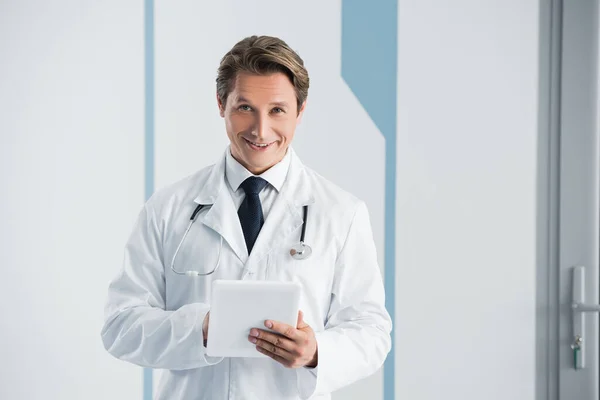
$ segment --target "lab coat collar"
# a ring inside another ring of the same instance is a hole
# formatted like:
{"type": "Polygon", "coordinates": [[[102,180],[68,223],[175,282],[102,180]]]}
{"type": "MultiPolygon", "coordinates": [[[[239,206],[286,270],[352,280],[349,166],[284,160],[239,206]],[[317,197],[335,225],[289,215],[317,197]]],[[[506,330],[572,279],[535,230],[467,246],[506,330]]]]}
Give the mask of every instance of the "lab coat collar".
{"type": "Polygon", "coordinates": [[[225,156],[223,156],[220,161],[211,167],[207,177],[203,182],[198,182],[201,187],[199,194],[194,200],[197,204],[209,205],[211,206],[204,216],[200,215],[197,220],[216,232],[226,241],[240,260],[245,263],[248,255],[241,226],[233,200],[226,186],[225,179],[225,156]]]}
{"type": "Polygon", "coordinates": [[[302,206],[313,204],[315,200],[311,184],[304,166],[291,146],[287,149],[290,156],[290,164],[286,179],[270,211],[249,257],[247,251],[239,218],[232,199],[225,182],[225,174],[226,152],[220,161],[212,167],[198,195],[194,200],[197,204],[213,205],[200,221],[222,236],[242,262],[246,264],[248,270],[254,269],[256,263],[282,242],[289,235],[302,225],[302,206]]]}
{"type": "Polygon", "coordinates": [[[287,176],[279,193],[286,198],[289,205],[296,207],[313,204],[315,201],[312,185],[304,165],[291,146],[287,149],[290,156],[290,164],[287,176]]]}

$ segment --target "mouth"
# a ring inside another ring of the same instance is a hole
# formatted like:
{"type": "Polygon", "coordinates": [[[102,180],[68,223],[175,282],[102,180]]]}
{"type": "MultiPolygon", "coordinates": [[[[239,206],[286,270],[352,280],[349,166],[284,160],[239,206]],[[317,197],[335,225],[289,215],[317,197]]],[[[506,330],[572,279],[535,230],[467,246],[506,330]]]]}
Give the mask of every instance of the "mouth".
{"type": "Polygon", "coordinates": [[[265,151],[271,147],[275,142],[267,143],[260,143],[249,141],[248,139],[244,138],[243,138],[248,146],[252,149],[256,151],[265,151]]]}

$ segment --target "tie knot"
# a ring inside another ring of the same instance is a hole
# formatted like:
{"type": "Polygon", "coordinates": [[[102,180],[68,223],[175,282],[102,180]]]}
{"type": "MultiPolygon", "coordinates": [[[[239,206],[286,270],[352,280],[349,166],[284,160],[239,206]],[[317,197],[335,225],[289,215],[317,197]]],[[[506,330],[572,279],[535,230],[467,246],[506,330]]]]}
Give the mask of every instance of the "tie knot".
{"type": "Polygon", "coordinates": [[[259,194],[262,189],[267,185],[267,181],[259,177],[248,177],[240,186],[244,191],[247,195],[252,194],[259,194]]]}

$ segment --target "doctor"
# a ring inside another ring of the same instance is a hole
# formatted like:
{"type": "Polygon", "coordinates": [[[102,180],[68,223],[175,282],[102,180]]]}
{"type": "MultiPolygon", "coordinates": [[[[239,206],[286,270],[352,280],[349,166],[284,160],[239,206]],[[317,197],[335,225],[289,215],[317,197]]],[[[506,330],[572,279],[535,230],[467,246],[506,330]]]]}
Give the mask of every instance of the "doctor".
{"type": "Polygon", "coordinates": [[[221,60],[217,80],[217,101],[230,143],[220,161],[188,177],[156,192],[143,207],[126,246],[122,270],[109,286],[104,325],[101,334],[104,346],[114,357],[142,366],[164,370],[155,399],[208,400],[233,399],[330,399],[331,392],[371,375],[381,367],[390,349],[391,320],[384,306],[384,291],[367,209],[365,203],[331,183],[303,164],[290,145],[306,107],[309,78],[301,58],[279,38],[251,36],[237,43],[221,60]],[[210,307],[209,286],[214,279],[298,281],[303,287],[301,309],[296,326],[289,326],[276,321],[265,321],[265,325],[252,330],[248,338],[266,358],[214,358],[205,354],[210,307]],[[310,257],[303,259],[294,258],[289,252],[300,240],[304,226],[305,241],[313,248],[310,257]],[[180,248],[172,269],[171,263],[194,211],[200,204],[204,205],[180,248]],[[176,272],[191,270],[205,275],[216,268],[212,274],[192,277],[176,272]],[[266,327],[271,327],[281,335],[269,334],[266,327]]]}

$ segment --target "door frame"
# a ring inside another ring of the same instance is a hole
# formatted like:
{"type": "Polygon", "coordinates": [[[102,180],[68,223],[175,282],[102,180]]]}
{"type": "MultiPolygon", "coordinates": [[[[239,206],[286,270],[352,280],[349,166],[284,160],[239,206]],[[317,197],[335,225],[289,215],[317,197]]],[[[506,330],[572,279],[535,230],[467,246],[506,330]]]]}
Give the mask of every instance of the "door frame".
{"type": "Polygon", "coordinates": [[[572,268],[579,264],[586,267],[586,303],[599,304],[599,213],[599,127],[600,115],[598,98],[599,88],[599,0],[541,0],[540,4],[539,63],[538,174],[537,227],[536,360],[536,400],[598,400],[599,326],[597,313],[586,313],[585,345],[586,369],[576,371],[573,367],[573,353],[569,347],[573,340],[571,303],[572,299],[572,268]]]}

